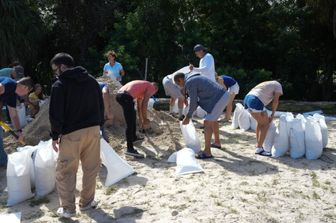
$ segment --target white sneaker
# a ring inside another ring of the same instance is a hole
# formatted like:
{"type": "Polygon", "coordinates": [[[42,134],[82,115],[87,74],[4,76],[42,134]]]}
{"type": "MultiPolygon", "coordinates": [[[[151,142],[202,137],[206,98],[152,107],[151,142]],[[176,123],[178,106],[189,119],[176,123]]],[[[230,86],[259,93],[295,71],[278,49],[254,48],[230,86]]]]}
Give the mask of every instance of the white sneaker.
{"type": "Polygon", "coordinates": [[[98,204],[98,202],[94,200],[92,201],[88,204],[88,205],[84,207],[80,207],[80,210],[83,211],[91,209],[93,209],[97,208],[98,204]]]}
{"type": "Polygon", "coordinates": [[[68,218],[74,217],[76,213],[74,212],[70,212],[69,210],[65,209],[62,207],[60,207],[59,209],[58,207],[57,214],[59,217],[68,218]]]}
{"type": "Polygon", "coordinates": [[[255,153],[255,154],[259,154],[263,152],[265,150],[261,147],[257,147],[255,153]]]}

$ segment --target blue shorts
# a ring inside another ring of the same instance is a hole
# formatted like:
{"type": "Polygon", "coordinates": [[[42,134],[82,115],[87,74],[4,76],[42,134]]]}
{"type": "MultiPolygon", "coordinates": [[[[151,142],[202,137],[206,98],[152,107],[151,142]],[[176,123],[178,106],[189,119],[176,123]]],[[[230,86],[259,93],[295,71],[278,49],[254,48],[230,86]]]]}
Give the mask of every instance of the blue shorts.
{"type": "Polygon", "coordinates": [[[264,111],[264,105],[260,99],[256,96],[252,95],[246,95],[244,99],[244,105],[245,109],[247,109],[251,112],[260,112],[264,111]]]}

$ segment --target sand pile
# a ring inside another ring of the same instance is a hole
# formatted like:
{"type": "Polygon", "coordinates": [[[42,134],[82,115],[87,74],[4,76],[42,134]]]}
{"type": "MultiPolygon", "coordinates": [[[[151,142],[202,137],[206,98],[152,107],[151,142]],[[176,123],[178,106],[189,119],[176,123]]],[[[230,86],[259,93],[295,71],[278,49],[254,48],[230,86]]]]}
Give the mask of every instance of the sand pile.
{"type": "MultiPolygon", "coordinates": [[[[164,112],[152,110],[148,112],[148,117],[151,122],[151,129],[142,135],[146,135],[145,140],[141,145],[137,146],[144,151],[147,155],[155,157],[160,156],[167,156],[177,149],[183,147],[178,143],[181,139],[181,133],[178,121],[164,112]]],[[[114,149],[121,151],[126,147],[125,132],[125,122],[123,112],[121,107],[115,98],[117,92],[121,87],[120,83],[106,78],[101,77],[96,80],[98,81],[107,83],[109,87],[110,97],[110,108],[113,115],[113,120],[105,125],[106,133],[110,143],[114,149]]],[[[28,145],[36,145],[42,140],[48,140],[50,136],[49,107],[49,101],[47,101],[41,108],[35,119],[24,128],[24,132],[25,140],[28,145]]]]}

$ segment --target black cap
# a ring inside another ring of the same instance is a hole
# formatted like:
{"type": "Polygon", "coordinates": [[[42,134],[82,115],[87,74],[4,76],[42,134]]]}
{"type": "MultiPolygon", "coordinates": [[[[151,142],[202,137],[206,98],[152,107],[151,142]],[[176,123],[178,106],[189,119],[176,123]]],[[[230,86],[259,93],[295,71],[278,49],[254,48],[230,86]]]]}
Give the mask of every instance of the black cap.
{"type": "Polygon", "coordinates": [[[203,45],[199,44],[198,44],[194,46],[194,52],[195,52],[202,51],[200,50],[206,51],[206,49],[203,45]]]}

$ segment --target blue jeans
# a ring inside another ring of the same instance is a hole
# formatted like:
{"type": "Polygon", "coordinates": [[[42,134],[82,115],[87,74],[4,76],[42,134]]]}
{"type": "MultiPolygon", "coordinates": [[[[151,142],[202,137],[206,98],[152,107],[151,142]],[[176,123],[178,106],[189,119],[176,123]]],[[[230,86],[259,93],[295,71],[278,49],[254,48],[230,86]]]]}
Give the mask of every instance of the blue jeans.
{"type": "Polygon", "coordinates": [[[3,141],[3,130],[0,126],[0,166],[7,166],[8,157],[5,151],[4,152],[3,141]]]}

